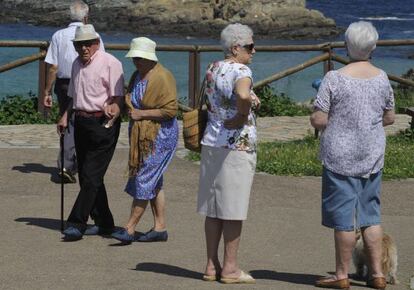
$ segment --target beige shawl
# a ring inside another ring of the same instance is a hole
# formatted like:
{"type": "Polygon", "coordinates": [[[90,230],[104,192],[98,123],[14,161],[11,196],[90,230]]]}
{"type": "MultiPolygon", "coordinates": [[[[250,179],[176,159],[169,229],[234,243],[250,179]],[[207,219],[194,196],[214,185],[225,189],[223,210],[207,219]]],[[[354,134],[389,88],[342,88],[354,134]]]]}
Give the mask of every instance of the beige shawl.
{"type": "MultiPolygon", "coordinates": [[[[175,117],[177,113],[178,109],[176,86],[175,80],[171,72],[164,68],[161,64],[157,63],[150,75],[149,74],[146,90],[141,101],[141,109],[160,109],[163,117],[167,119],[175,117]]],[[[155,149],[155,142],[159,129],[161,125],[161,121],[149,120],[139,120],[134,122],[131,129],[130,140],[129,167],[129,176],[134,176],[150,153],[153,153],[155,149]]],[[[131,100],[131,93],[134,82],[138,72],[137,70],[132,76],[128,88],[128,93],[125,99],[128,109],[134,109],[131,100]]]]}

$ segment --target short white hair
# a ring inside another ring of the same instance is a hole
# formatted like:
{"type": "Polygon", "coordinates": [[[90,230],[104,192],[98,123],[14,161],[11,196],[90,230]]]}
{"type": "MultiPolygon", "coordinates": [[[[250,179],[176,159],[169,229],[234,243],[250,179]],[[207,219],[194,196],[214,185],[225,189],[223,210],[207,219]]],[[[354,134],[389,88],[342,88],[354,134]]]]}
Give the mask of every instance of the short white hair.
{"type": "Polygon", "coordinates": [[[372,23],[364,21],[358,21],[350,24],[345,33],[345,40],[348,52],[349,57],[354,60],[365,60],[369,59],[372,51],[376,48],[376,44],[378,40],[378,33],[376,29],[372,23]]]}
{"type": "Polygon", "coordinates": [[[77,1],[73,1],[70,6],[70,16],[71,20],[78,21],[83,21],[85,17],[87,17],[89,12],[89,8],[87,4],[82,1],[78,0],[77,1]]]}
{"type": "Polygon", "coordinates": [[[252,40],[250,40],[253,36],[253,31],[249,26],[238,23],[233,24],[229,24],[222,30],[221,35],[221,44],[225,55],[230,55],[233,47],[238,45],[242,46],[248,44],[252,40]]]}

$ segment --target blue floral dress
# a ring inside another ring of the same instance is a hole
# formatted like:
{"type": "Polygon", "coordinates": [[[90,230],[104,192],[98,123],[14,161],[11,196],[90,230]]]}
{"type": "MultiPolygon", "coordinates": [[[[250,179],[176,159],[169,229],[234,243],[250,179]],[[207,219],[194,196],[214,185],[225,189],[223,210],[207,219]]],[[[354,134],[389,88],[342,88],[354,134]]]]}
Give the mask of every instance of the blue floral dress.
{"type": "MultiPolygon", "coordinates": [[[[146,200],[150,200],[156,197],[158,190],[162,188],[163,182],[163,174],[167,168],[173,157],[177,146],[178,138],[178,125],[175,117],[168,120],[162,121],[155,142],[155,149],[144,161],[141,167],[135,176],[129,178],[125,188],[125,191],[135,199],[146,200]]],[[[139,74],[135,81],[131,94],[131,100],[135,109],[140,109],[141,100],[145,93],[148,81],[140,79],[139,74]]],[[[129,135],[133,122],[135,121],[130,121],[129,130],[129,135]]]]}

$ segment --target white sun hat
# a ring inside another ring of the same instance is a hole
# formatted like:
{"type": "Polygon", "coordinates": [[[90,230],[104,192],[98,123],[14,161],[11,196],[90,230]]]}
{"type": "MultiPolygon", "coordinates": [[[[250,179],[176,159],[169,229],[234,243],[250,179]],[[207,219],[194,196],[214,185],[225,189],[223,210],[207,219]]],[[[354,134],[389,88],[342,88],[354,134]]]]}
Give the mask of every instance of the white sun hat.
{"type": "Polygon", "coordinates": [[[78,26],[77,27],[75,33],[75,38],[71,41],[75,42],[91,40],[100,38],[99,37],[99,36],[96,32],[93,25],[89,24],[84,25],[78,26]]]}
{"type": "Polygon", "coordinates": [[[132,39],[130,46],[130,50],[128,52],[125,57],[138,57],[143,58],[154,61],[158,61],[158,59],[155,52],[156,44],[155,42],[148,38],[144,37],[140,37],[132,39]]]}

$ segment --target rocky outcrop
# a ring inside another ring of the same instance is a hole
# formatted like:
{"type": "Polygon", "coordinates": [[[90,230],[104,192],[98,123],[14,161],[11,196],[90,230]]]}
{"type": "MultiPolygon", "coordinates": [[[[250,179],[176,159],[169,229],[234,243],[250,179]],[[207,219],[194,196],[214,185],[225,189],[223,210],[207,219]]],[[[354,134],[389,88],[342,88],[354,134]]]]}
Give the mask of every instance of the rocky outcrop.
{"type": "MultiPolygon", "coordinates": [[[[175,35],[184,35],[202,37],[217,36],[221,29],[229,23],[238,22],[250,25],[254,29],[255,35],[279,38],[316,38],[332,36],[338,34],[339,30],[336,26],[334,20],[324,17],[319,11],[306,9],[306,0],[116,0],[88,0],[91,10],[90,21],[101,31],[128,31],[138,34],[175,35]]],[[[0,22],[26,22],[39,25],[64,26],[69,20],[68,8],[70,1],[64,0],[1,0],[0,5],[0,22]]]]}

